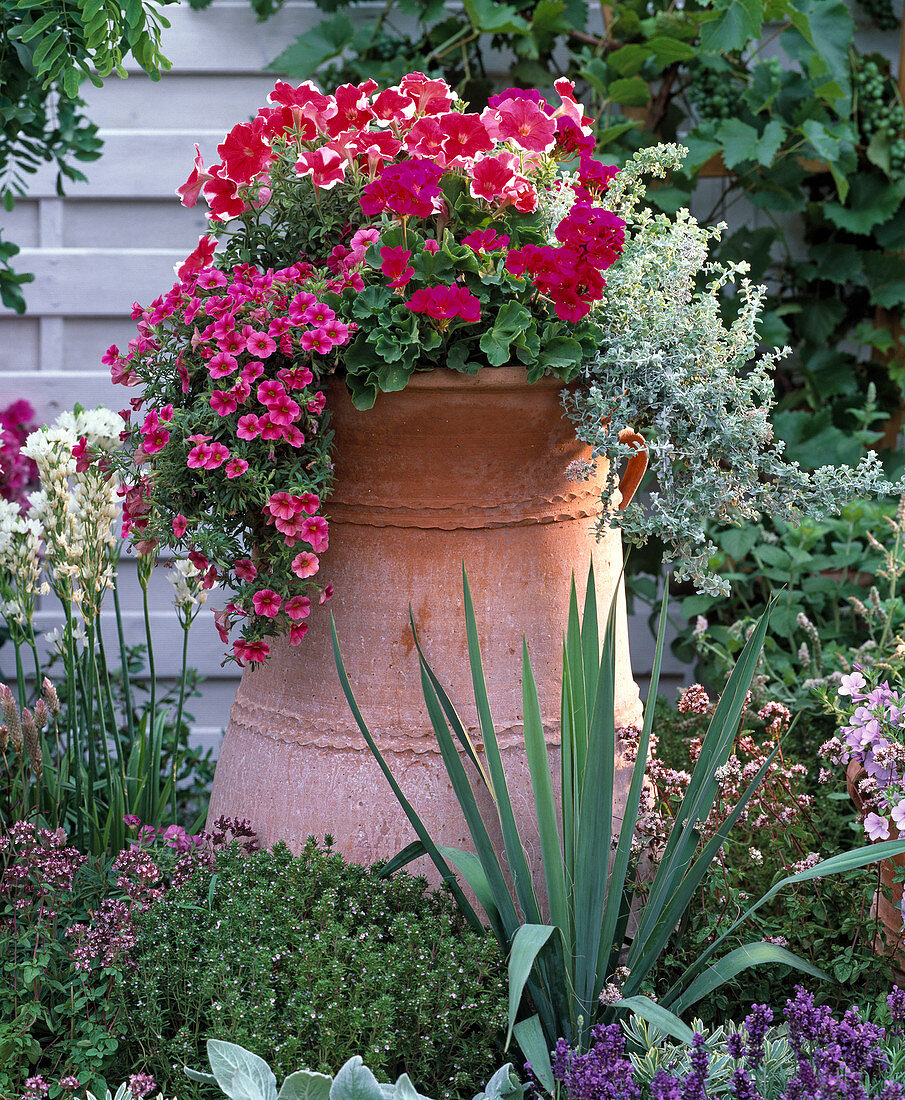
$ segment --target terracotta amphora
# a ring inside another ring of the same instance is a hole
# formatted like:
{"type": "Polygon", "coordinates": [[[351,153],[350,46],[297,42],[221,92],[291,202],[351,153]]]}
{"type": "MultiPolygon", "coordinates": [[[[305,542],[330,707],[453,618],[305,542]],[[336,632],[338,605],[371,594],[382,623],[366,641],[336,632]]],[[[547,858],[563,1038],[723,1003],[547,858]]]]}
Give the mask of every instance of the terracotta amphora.
{"type": "MultiPolygon", "coordinates": [[[[352,718],[335,671],[329,620],[333,611],[344,661],[361,710],[402,789],[439,843],[470,848],[470,841],[425,710],[409,617],[410,606],[425,652],[467,726],[478,730],[466,649],[461,570],[466,567],[473,596],[490,700],[516,814],[531,859],[540,867],[529,775],[523,749],[521,677],[522,636],[527,637],[554,768],[558,762],[562,646],[572,573],[582,602],[590,558],[595,567],[599,621],[604,624],[613,595],[617,596],[616,716],[618,725],[640,724],[641,707],[630,669],[619,530],[609,529],[599,541],[593,535],[604,471],[587,481],[569,480],[568,465],[591,457],[562,410],[562,383],[552,378],[528,385],[524,369],[506,366],[466,376],[447,369],[415,374],[403,392],[380,395],[372,411],[355,410],[341,380],[334,380],[328,398],[336,440],[336,484],[325,510],[330,522],[330,546],[321,559],[321,575],[336,587],[329,605],[313,608],[308,635],[297,648],[278,641],[267,664],[244,669],[217,764],[208,820],[223,814],[249,818],[265,846],[282,839],[297,851],[309,835],[331,834],[342,854],[362,864],[392,856],[416,837],[352,718]]],[[[615,827],[620,820],[632,768],[620,759],[617,763],[615,827]]],[[[479,803],[494,836],[490,797],[479,803]]],[[[427,859],[412,866],[436,881],[427,859]]]]}

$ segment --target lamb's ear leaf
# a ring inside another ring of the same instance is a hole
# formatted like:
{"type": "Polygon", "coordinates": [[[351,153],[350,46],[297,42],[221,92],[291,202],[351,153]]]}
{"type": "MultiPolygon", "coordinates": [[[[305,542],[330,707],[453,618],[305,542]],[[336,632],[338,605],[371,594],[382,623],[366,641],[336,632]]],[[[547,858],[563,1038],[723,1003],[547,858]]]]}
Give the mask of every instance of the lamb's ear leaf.
{"type": "Polygon", "coordinates": [[[360,1056],[353,1056],[338,1071],[333,1081],[330,1091],[330,1100],[384,1100],[381,1088],[374,1075],[363,1062],[360,1056]]]}
{"type": "Polygon", "coordinates": [[[217,1078],[212,1074],[192,1069],[188,1067],[184,1066],[183,1071],[190,1079],[204,1083],[217,1084],[217,1078]]]}
{"type": "Polygon", "coordinates": [[[280,1089],[277,1100],[328,1100],[332,1079],[329,1075],[307,1070],[299,1070],[286,1077],[280,1089]]]}
{"type": "Polygon", "coordinates": [[[266,1061],[241,1046],[221,1040],[210,1039],[207,1043],[207,1052],[213,1074],[220,1089],[232,1100],[277,1100],[276,1078],[266,1061]]]}

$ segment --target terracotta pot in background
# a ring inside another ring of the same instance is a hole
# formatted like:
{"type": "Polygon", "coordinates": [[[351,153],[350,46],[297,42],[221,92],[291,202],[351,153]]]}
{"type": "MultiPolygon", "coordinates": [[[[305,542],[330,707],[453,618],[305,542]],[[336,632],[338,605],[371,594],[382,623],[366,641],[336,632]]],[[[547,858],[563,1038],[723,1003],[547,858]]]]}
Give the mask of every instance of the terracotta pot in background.
{"type": "MultiPolygon", "coordinates": [[[[884,889],[878,889],[874,898],[873,908],[880,926],[873,945],[876,953],[890,956],[896,969],[897,980],[905,984],[905,929],[901,905],[903,897],[903,886],[901,872],[905,865],[905,855],[880,861],[880,875],[882,886],[890,891],[891,899],[887,898],[884,889]]],[[[850,797],[858,810],[862,810],[863,802],[857,788],[857,782],[867,774],[862,765],[853,759],[846,769],[846,782],[850,797]]],[[[890,839],[898,839],[900,835],[894,825],[890,824],[890,839]]]]}
{"type": "MultiPolygon", "coordinates": [[[[470,730],[477,726],[465,640],[461,574],[464,561],[472,589],[490,699],[520,826],[536,866],[540,865],[529,776],[522,748],[521,636],[528,639],[549,744],[557,766],[562,644],[572,572],[582,601],[589,561],[594,556],[601,635],[611,599],[618,589],[616,721],[623,725],[640,723],[641,707],[630,667],[624,597],[619,581],[622,562],[621,535],[614,528],[596,542],[592,532],[604,470],[592,481],[571,481],[565,473],[570,462],[591,457],[562,411],[560,382],[550,378],[529,386],[523,368],[485,369],[472,378],[446,369],[415,375],[402,393],[381,394],[373,411],[355,411],[342,382],[335,380],[328,395],[336,438],[336,483],[325,511],[330,520],[330,549],[322,556],[321,575],[336,586],[328,607],[314,609],[305,641],[294,649],[279,641],[266,665],[244,670],[217,765],[210,806],[210,821],[223,814],[250,818],[265,846],[283,838],[297,851],[309,835],[332,834],[344,855],[362,863],[392,856],[415,837],[352,718],[335,673],[328,614],[332,609],[346,666],[361,709],[404,792],[442,844],[471,846],[426,713],[409,622],[410,604],[426,654],[470,730]]],[[[620,815],[632,768],[617,760],[617,811],[620,815]]],[[[489,824],[493,810],[487,797],[481,805],[489,824]]],[[[426,859],[414,868],[430,875],[426,859]]]]}

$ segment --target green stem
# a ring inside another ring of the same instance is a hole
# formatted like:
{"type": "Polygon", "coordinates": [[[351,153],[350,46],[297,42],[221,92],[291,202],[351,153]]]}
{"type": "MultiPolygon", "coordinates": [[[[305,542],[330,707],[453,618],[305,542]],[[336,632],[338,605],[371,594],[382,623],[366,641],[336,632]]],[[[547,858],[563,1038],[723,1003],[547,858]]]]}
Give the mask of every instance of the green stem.
{"type": "Polygon", "coordinates": [[[75,773],[76,835],[83,844],[85,836],[82,774],[83,752],[78,724],[77,682],[75,666],[74,642],[72,622],[71,602],[67,599],[62,600],[66,620],[64,644],[64,657],[66,666],[67,698],[67,754],[75,773]]]}
{"type": "MultiPolygon", "coordinates": [[[[103,669],[105,702],[105,713],[109,714],[112,726],[112,731],[116,749],[118,769],[121,781],[125,784],[124,752],[109,673],[109,667],[104,646],[102,624],[99,615],[97,620],[97,647],[101,659],[100,664],[103,669]]],[[[98,687],[99,693],[101,688],[99,680],[98,687]]]]}
{"type": "Polygon", "coordinates": [[[183,640],[179,698],[173,735],[172,758],[172,779],[173,785],[171,794],[173,823],[177,823],[177,803],[176,798],[177,764],[179,744],[179,738],[184,706],[189,633],[191,620],[187,620],[183,627],[183,640]]]}
{"type": "Polygon", "coordinates": [[[147,648],[147,653],[149,680],[149,729],[153,729],[153,725],[156,714],[156,675],[148,596],[149,578],[150,574],[147,568],[143,569],[140,561],[139,566],[139,580],[142,590],[142,600],[147,648]]]}
{"type": "Polygon", "coordinates": [[[123,624],[118,585],[118,572],[114,579],[113,595],[117,626],[117,632],[120,651],[120,659],[125,700],[127,731],[130,743],[134,742],[135,732],[133,704],[127,651],[125,641],[123,624]]]}

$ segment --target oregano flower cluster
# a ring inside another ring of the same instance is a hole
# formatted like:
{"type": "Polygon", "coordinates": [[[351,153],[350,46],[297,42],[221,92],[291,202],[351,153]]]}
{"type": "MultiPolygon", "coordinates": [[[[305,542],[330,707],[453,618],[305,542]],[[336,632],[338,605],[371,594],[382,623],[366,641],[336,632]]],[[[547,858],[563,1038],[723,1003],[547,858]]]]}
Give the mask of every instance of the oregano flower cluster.
{"type": "Polygon", "coordinates": [[[320,505],[331,478],[324,391],[318,385],[335,352],[349,340],[349,328],[312,291],[312,269],[306,263],[264,272],[246,263],[223,270],[213,264],[215,240],[206,236],[180,269],[173,288],[146,308],[134,306],[139,331],[124,354],[113,345],[104,356],[116,382],[143,390],[122,413],[124,428],[123,536],[130,535],[140,553],[152,553],[163,543],[190,560],[204,589],[218,583],[233,589],[234,597],[216,616],[216,626],[225,644],[234,625],[241,623],[241,636],[233,642],[230,658],[242,663],[264,661],[271,648],[266,636],[287,634],[290,646],[303,641],[312,604],[328,600],[333,588],[318,583],[319,555],[329,546],[329,530],[320,505]]]}

